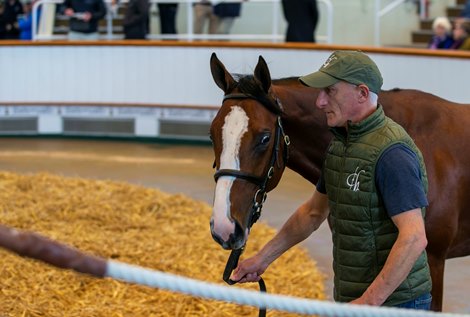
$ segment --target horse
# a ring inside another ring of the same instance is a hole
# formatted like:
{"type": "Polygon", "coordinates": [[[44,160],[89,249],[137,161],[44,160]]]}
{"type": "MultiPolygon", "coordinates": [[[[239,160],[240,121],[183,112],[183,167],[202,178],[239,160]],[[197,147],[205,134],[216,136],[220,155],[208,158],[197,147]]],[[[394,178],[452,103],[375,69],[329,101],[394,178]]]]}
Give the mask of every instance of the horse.
{"type": "MultiPolygon", "coordinates": [[[[210,132],[215,157],[216,185],[212,217],[210,222],[212,236],[224,248],[233,250],[243,247],[247,240],[252,222],[254,206],[262,204],[267,194],[259,195],[260,185],[254,180],[262,178],[268,179],[263,191],[268,192],[276,187],[286,167],[301,175],[315,186],[319,178],[325,152],[332,136],[328,129],[324,113],[316,108],[315,103],[319,90],[301,84],[297,77],[272,80],[266,61],[260,56],[253,75],[231,75],[213,52],[210,61],[211,74],[216,84],[224,93],[224,99],[218,112],[211,123],[210,132]],[[280,124],[285,134],[289,136],[290,143],[277,140],[275,136],[280,124]],[[280,155],[288,149],[288,155],[280,155]]],[[[428,197],[429,205],[426,212],[425,225],[428,242],[427,251],[432,281],[433,310],[442,311],[443,283],[445,260],[470,255],[470,212],[470,196],[467,192],[470,187],[470,105],[458,104],[418,90],[396,88],[379,92],[379,102],[383,107],[385,114],[404,127],[422,152],[425,161],[429,183],[428,197]]]]}

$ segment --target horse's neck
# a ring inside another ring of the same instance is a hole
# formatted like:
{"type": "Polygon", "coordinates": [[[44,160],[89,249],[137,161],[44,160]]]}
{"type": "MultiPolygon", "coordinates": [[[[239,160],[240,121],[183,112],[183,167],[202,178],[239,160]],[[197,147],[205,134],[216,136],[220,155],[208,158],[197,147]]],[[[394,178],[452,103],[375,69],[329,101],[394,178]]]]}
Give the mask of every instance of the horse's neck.
{"type": "Polygon", "coordinates": [[[284,108],[283,122],[286,134],[289,135],[291,141],[288,165],[288,167],[302,176],[313,184],[317,184],[326,149],[331,137],[331,135],[326,125],[325,115],[315,107],[315,102],[318,92],[317,90],[303,86],[296,80],[279,83],[273,86],[275,92],[280,99],[284,108]]]}

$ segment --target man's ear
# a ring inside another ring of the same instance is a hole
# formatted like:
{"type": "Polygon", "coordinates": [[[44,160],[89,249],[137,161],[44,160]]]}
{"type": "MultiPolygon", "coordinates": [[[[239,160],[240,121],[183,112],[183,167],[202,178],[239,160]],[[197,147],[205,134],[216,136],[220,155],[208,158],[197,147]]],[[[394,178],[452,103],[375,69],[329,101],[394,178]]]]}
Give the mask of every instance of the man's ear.
{"type": "Polygon", "coordinates": [[[361,84],[357,86],[358,88],[358,99],[360,102],[364,102],[368,100],[369,99],[369,95],[370,91],[368,87],[366,85],[362,84],[361,84]]]}

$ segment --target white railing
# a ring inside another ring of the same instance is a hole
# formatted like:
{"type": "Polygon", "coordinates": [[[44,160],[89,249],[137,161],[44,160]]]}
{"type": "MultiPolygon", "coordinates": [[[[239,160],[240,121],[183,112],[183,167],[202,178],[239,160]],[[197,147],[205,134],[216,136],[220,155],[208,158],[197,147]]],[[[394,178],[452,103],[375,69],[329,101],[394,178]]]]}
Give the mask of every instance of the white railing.
{"type": "MultiPolygon", "coordinates": [[[[381,40],[380,41],[381,35],[381,21],[382,17],[392,11],[397,7],[408,1],[406,0],[396,0],[390,3],[382,9],[381,6],[383,0],[375,0],[375,27],[374,42],[376,46],[380,46],[381,40]]],[[[419,10],[420,19],[422,20],[426,18],[426,0],[420,0],[419,6],[419,10]]]]}
{"type": "MultiPolygon", "coordinates": [[[[250,2],[272,3],[272,25],[270,34],[257,34],[253,33],[247,34],[195,34],[193,30],[193,4],[199,2],[199,0],[150,0],[149,3],[182,3],[186,5],[186,24],[187,32],[176,34],[148,34],[147,39],[165,39],[186,40],[190,41],[195,40],[269,40],[273,42],[283,41],[285,34],[279,30],[281,13],[280,0],[250,0],[250,2]]],[[[37,25],[38,19],[38,10],[41,5],[49,3],[60,4],[64,0],[38,0],[33,7],[32,19],[33,23],[32,36],[33,40],[67,39],[67,35],[39,34],[37,25]]],[[[319,3],[325,7],[326,19],[326,34],[317,36],[318,41],[328,43],[332,43],[333,35],[333,6],[330,0],[318,0],[319,3]]],[[[117,39],[122,38],[122,35],[114,34],[112,26],[113,17],[108,10],[106,27],[107,31],[103,38],[106,39],[117,39]]],[[[247,2],[243,0],[231,0],[225,2],[247,2]]]]}

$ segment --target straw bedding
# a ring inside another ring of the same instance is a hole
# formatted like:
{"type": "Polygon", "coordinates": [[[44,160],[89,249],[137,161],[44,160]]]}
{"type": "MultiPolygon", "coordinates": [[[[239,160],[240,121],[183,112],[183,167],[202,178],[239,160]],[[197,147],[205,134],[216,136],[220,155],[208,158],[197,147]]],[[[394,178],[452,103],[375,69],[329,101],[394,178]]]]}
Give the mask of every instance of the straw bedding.
{"type": "MultiPolygon", "coordinates": [[[[0,223],[23,230],[34,231],[92,254],[125,262],[201,280],[223,284],[221,277],[229,252],[221,249],[211,238],[209,228],[210,208],[207,204],[193,200],[183,195],[171,195],[156,190],[118,182],[68,178],[47,174],[24,175],[2,172],[0,176],[0,223]]],[[[22,258],[0,248],[0,315],[11,316],[246,316],[257,316],[257,308],[209,300],[122,282],[110,279],[98,279],[90,276],[56,268],[34,260],[22,258]]],[[[264,275],[269,292],[324,300],[323,277],[305,251],[299,248],[293,248],[272,265],[264,275]]],[[[264,224],[259,222],[253,228],[244,257],[250,256],[272,237],[275,231],[264,224]]],[[[268,316],[294,316],[296,315],[268,310],[268,316]]],[[[244,288],[257,289],[257,284],[245,285],[244,288]]]]}

